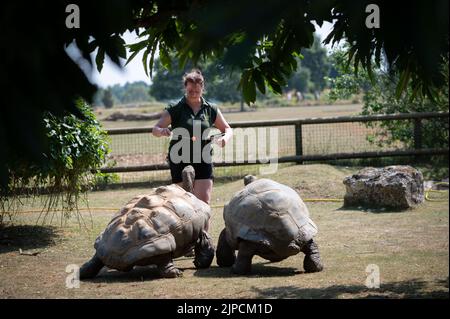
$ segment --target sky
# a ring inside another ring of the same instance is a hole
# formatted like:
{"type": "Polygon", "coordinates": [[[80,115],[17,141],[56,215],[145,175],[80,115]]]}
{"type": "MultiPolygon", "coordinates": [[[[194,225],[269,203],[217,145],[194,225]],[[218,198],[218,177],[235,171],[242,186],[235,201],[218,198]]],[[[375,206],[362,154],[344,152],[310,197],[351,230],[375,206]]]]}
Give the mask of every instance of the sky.
{"type": "MultiPolygon", "coordinates": [[[[143,81],[150,85],[151,81],[144,71],[142,61],[143,52],[141,51],[128,65],[121,69],[114,64],[107,56],[100,74],[95,67],[90,73],[86,65],[80,65],[85,71],[85,72],[92,82],[103,88],[117,84],[124,84],[128,82],[143,81]]],[[[320,27],[316,25],[316,32],[323,41],[331,30],[332,23],[324,22],[324,24],[320,27]]],[[[127,44],[138,42],[136,34],[128,32],[122,36],[127,44]]],[[[69,47],[67,51],[74,60],[79,60],[79,54],[77,54],[76,49],[69,47]]],[[[94,51],[94,59],[96,53],[94,51]]],[[[123,64],[125,64],[125,60],[123,60],[123,64]]]]}

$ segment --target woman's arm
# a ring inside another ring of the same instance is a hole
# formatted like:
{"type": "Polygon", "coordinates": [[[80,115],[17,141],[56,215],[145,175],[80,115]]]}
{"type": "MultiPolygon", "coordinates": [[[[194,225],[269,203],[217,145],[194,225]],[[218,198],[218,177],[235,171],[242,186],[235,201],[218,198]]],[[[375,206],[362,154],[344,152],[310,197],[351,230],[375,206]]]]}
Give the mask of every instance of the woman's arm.
{"type": "Polygon", "coordinates": [[[159,120],[152,130],[152,134],[157,137],[164,136],[170,136],[171,132],[168,128],[168,127],[171,123],[171,117],[168,111],[166,109],[162,114],[159,120]]]}
{"type": "Polygon", "coordinates": [[[217,140],[217,143],[222,147],[224,147],[231,137],[232,137],[233,133],[232,129],[227,122],[223,116],[219,109],[217,109],[217,114],[216,119],[214,123],[215,127],[221,131],[225,135],[223,136],[217,140]]]}

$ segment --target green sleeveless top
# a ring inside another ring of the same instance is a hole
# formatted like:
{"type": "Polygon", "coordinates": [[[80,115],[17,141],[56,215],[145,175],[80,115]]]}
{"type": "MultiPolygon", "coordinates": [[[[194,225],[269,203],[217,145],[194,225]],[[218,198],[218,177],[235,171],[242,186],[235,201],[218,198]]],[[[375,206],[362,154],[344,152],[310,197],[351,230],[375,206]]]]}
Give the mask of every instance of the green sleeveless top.
{"type": "Polygon", "coordinates": [[[177,133],[181,131],[175,129],[180,128],[185,129],[188,136],[183,135],[183,142],[189,142],[189,146],[191,151],[191,162],[192,158],[193,142],[191,138],[195,136],[196,141],[200,141],[201,145],[201,151],[206,146],[210,148],[210,154],[212,154],[211,142],[207,140],[201,140],[202,136],[207,136],[210,129],[214,127],[214,123],[217,116],[217,106],[207,101],[202,96],[201,100],[202,102],[200,110],[199,110],[196,115],[188,104],[184,96],[177,104],[170,104],[165,108],[171,116],[171,123],[173,135],[169,145],[169,153],[174,144],[180,141],[181,136],[177,133]]]}

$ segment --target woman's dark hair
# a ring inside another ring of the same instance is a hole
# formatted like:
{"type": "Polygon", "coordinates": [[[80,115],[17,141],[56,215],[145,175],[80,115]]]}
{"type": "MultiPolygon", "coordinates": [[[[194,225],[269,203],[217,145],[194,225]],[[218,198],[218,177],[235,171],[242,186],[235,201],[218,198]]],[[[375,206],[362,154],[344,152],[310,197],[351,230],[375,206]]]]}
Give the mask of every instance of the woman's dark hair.
{"type": "Polygon", "coordinates": [[[198,69],[192,69],[191,71],[187,73],[183,76],[183,82],[185,87],[187,84],[187,82],[198,83],[202,84],[203,87],[204,85],[204,78],[200,70],[198,69]]]}

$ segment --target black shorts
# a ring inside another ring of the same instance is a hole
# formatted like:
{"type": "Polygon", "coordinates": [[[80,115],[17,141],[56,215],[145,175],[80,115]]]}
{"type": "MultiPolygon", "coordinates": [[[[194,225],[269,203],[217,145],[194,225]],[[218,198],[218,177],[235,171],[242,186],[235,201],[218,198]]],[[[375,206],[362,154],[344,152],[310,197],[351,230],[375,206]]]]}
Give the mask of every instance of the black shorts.
{"type": "Polygon", "coordinates": [[[182,171],[186,166],[191,165],[193,166],[195,173],[195,179],[210,179],[214,180],[213,169],[213,163],[191,163],[193,164],[187,163],[178,163],[176,164],[169,160],[169,165],[172,179],[172,183],[178,183],[182,182],[182,171]]]}

